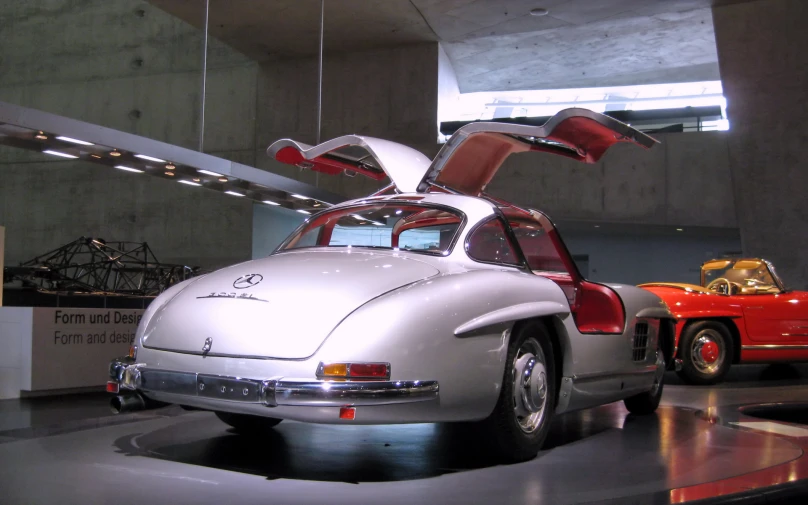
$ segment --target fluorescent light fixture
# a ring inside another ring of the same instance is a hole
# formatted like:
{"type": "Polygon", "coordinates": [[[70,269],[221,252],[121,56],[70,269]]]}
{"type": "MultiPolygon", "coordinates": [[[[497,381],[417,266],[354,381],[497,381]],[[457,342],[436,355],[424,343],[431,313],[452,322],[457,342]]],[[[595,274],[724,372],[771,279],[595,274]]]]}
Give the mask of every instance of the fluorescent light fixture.
{"type": "Polygon", "coordinates": [[[309,215],[310,213],[310,212],[305,210],[299,209],[296,211],[303,214],[305,214],[309,215]]]}
{"type": "Polygon", "coordinates": [[[61,136],[56,136],[55,138],[63,141],[81,145],[95,145],[92,143],[81,140],[75,139],[69,137],[61,136]]]}
{"type": "Polygon", "coordinates": [[[227,194],[231,194],[230,195],[242,197],[246,195],[233,191],[228,191],[230,190],[224,192],[227,194]]]}
{"type": "Polygon", "coordinates": [[[187,185],[196,186],[201,186],[201,184],[194,182],[186,180],[180,180],[177,182],[182,183],[187,185]]]}
{"type": "Polygon", "coordinates": [[[263,203],[275,206],[279,206],[281,204],[279,203],[274,201],[268,200],[264,200],[263,203]]]}
{"type": "Polygon", "coordinates": [[[352,217],[357,220],[361,221],[365,221],[367,220],[363,217],[359,215],[355,214],[353,214],[352,217]]]}
{"type": "Polygon", "coordinates": [[[50,150],[44,150],[41,152],[48,154],[67,158],[71,158],[74,159],[79,157],[71,154],[50,150]]]}
{"type": "Polygon", "coordinates": [[[139,169],[138,169],[121,165],[116,165],[115,168],[118,169],[137,173],[141,173],[144,171],[139,169]]]}
{"type": "Polygon", "coordinates": [[[384,226],[384,224],[379,222],[373,221],[371,221],[372,224],[378,226],[384,226]]]}
{"type": "Polygon", "coordinates": [[[198,172],[203,174],[218,177],[222,177],[222,174],[217,173],[205,170],[199,169],[198,172]]]}
{"type": "Polygon", "coordinates": [[[135,154],[134,156],[139,158],[144,159],[155,162],[164,163],[167,161],[157,158],[141,154],[135,154]]]}
{"type": "Polygon", "coordinates": [[[292,197],[298,199],[309,199],[309,197],[297,194],[291,194],[292,197]]]}
{"type": "Polygon", "coordinates": [[[684,230],[681,228],[677,228],[676,231],[681,232],[684,230]]]}

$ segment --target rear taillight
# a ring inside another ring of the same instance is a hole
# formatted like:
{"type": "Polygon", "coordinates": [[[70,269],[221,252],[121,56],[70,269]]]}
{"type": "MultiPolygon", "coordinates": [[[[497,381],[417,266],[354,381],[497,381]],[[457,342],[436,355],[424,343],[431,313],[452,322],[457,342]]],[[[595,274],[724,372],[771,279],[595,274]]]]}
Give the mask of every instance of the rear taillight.
{"type": "Polygon", "coordinates": [[[390,378],[390,363],[320,363],[317,370],[317,377],[321,379],[356,379],[379,380],[385,380],[390,378]]]}
{"type": "Polygon", "coordinates": [[[360,363],[350,364],[349,375],[351,377],[374,378],[385,379],[389,377],[389,366],[385,363],[378,363],[370,364],[360,363]]]}

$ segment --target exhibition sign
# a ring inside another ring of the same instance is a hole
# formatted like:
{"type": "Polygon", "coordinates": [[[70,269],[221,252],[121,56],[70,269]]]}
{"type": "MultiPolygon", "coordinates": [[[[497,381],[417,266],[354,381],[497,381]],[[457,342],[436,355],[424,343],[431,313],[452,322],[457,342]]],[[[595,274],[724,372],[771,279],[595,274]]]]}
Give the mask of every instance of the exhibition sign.
{"type": "Polygon", "coordinates": [[[140,309],[102,309],[41,307],[27,308],[8,308],[0,309],[9,313],[2,328],[2,340],[11,344],[9,348],[17,350],[13,363],[5,363],[7,374],[11,368],[17,368],[19,391],[44,391],[103,386],[106,382],[110,359],[126,354],[133,343],[137,327],[144,311],[140,309]]]}
{"type": "Polygon", "coordinates": [[[34,308],[33,315],[31,378],[31,391],[104,385],[107,378],[107,367],[112,358],[126,354],[133,343],[137,326],[144,311],[139,309],[82,309],[60,308],[34,308]]]}

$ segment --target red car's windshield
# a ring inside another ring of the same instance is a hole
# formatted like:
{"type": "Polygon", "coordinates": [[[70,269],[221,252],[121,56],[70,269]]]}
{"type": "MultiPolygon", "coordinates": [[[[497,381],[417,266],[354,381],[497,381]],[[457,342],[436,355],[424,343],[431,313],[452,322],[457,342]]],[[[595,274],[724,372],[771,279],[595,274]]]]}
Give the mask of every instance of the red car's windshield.
{"type": "Polygon", "coordinates": [[[308,247],[365,247],[404,250],[428,254],[445,255],[449,253],[461,226],[464,217],[459,211],[444,207],[396,202],[382,202],[337,209],[314,216],[312,220],[299,229],[280,246],[279,251],[308,247]]]}

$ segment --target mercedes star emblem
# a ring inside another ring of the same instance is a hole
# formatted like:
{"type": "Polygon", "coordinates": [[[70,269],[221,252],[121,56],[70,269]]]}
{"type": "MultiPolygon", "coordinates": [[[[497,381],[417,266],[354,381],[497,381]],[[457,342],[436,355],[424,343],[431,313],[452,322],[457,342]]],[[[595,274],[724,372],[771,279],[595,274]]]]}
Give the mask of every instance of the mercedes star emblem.
{"type": "Polygon", "coordinates": [[[233,287],[237,289],[242,289],[249,288],[257,284],[262,281],[263,277],[259,274],[247,274],[236,279],[233,284],[233,287]]]}

